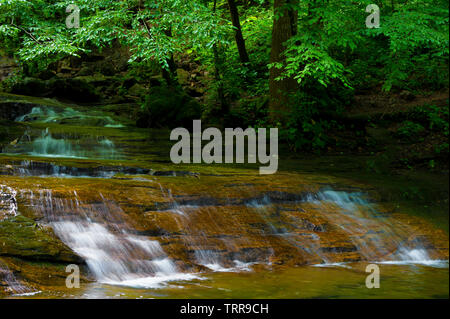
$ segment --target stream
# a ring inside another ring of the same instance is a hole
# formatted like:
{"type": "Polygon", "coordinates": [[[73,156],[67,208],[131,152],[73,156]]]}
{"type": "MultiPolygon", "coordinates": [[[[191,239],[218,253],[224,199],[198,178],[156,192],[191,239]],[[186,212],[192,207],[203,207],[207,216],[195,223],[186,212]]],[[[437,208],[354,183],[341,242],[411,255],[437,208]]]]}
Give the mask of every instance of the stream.
{"type": "Polygon", "coordinates": [[[42,236],[42,246],[21,244],[28,239],[18,234],[0,250],[0,280],[7,288],[9,298],[366,298],[449,298],[448,230],[442,229],[430,220],[406,211],[393,209],[393,203],[376,201],[372,195],[377,190],[352,180],[308,171],[282,169],[274,175],[259,175],[256,167],[231,165],[174,165],[168,158],[170,146],[167,131],[134,128],[114,115],[75,106],[38,105],[15,119],[26,126],[23,136],[2,149],[0,155],[0,229],[26,229],[31,222],[33,235],[42,236]],[[81,289],[65,287],[65,265],[77,263],[82,269],[81,289]],[[380,270],[381,286],[378,290],[365,288],[367,264],[377,264],[380,270]]]}

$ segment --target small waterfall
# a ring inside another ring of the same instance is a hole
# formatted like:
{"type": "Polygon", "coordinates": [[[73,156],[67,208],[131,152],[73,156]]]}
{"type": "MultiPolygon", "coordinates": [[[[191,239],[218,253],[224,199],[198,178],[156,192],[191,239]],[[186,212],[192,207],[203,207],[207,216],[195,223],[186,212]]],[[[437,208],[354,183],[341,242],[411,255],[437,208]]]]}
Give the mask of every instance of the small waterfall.
{"type": "Polygon", "coordinates": [[[72,144],[64,139],[57,139],[53,138],[51,133],[47,129],[42,132],[42,136],[36,139],[32,143],[32,150],[28,154],[36,156],[53,157],[83,157],[80,150],[72,147],[72,144]]]}
{"type": "MultiPolygon", "coordinates": [[[[173,217],[176,221],[184,235],[182,238],[187,249],[194,252],[192,257],[196,263],[217,272],[228,272],[251,271],[250,266],[258,262],[263,262],[267,263],[268,256],[272,253],[272,249],[268,249],[269,253],[263,258],[258,258],[258,260],[252,260],[252,257],[238,250],[238,247],[248,242],[248,238],[243,234],[237,238],[229,236],[224,236],[224,238],[211,238],[207,233],[206,227],[202,229],[202,225],[207,225],[217,230],[222,229],[220,223],[215,220],[214,215],[223,211],[222,215],[227,216],[226,208],[209,206],[196,205],[195,201],[190,204],[186,204],[182,205],[174,198],[170,189],[165,189],[159,184],[162,194],[170,201],[171,207],[165,212],[170,212],[175,213],[173,217]],[[202,219],[202,224],[197,223],[199,216],[203,216],[207,219],[202,219]]],[[[239,231],[239,224],[235,224],[236,231],[239,231]]],[[[233,220],[231,219],[227,221],[232,224],[233,220]]]]}
{"type": "MultiPolygon", "coordinates": [[[[277,254],[286,253],[280,257],[283,262],[298,253],[306,264],[322,266],[344,266],[335,257],[346,251],[329,241],[335,234],[344,238],[336,243],[353,244],[353,252],[367,262],[399,264],[422,264],[439,267],[443,261],[433,261],[425,248],[417,241],[407,242],[411,234],[408,226],[392,220],[378,211],[376,206],[365,199],[363,194],[326,190],[312,194],[293,196],[286,195],[286,201],[280,193],[275,202],[270,196],[258,195],[256,200],[247,196],[242,199],[216,204],[204,199],[184,199],[174,196],[169,189],[165,189],[160,185],[161,191],[169,201],[168,209],[152,212],[173,220],[177,239],[184,245],[189,258],[195,263],[205,266],[213,271],[228,272],[250,271],[252,265],[257,263],[270,264],[273,257],[278,258],[277,254]],[[313,223],[315,216],[326,221],[327,225],[313,223]]],[[[126,222],[126,215],[114,201],[105,199],[100,193],[97,200],[85,203],[77,193],[62,196],[49,190],[42,190],[37,194],[27,191],[21,195],[27,197],[31,207],[45,217],[59,238],[85,260],[94,277],[101,283],[144,288],[158,288],[173,280],[190,280],[198,277],[192,274],[179,272],[179,268],[164,250],[159,242],[137,234],[126,222]]]]}
{"type": "Polygon", "coordinates": [[[31,111],[31,112],[28,113],[18,117],[14,120],[17,122],[23,122],[42,121],[48,123],[55,122],[57,118],[57,114],[54,110],[50,108],[38,107],[33,107],[31,111]]]}
{"type": "Polygon", "coordinates": [[[96,138],[75,134],[62,134],[58,136],[50,132],[48,127],[36,136],[36,132],[30,131],[26,131],[16,145],[9,145],[2,149],[2,152],[13,154],[25,154],[33,156],[44,157],[67,158],[76,158],[119,159],[121,156],[115,147],[114,142],[105,137],[97,136],[96,138]]]}
{"type": "Polygon", "coordinates": [[[5,185],[0,185],[0,221],[3,219],[16,216],[17,214],[18,209],[16,197],[17,193],[14,189],[5,185]]]}
{"type": "MultiPolygon", "coordinates": [[[[270,216],[275,216],[279,215],[280,208],[280,204],[273,203],[269,196],[265,195],[262,198],[254,199],[247,203],[247,207],[252,210],[262,218],[268,227],[267,236],[275,236],[286,242],[307,256],[310,261],[317,262],[327,262],[327,258],[323,254],[320,249],[320,239],[319,235],[315,233],[311,233],[307,236],[298,237],[294,229],[289,230],[287,226],[270,216]]],[[[301,200],[298,198],[292,201],[297,205],[301,204],[301,200]]],[[[301,225],[307,228],[313,228],[316,226],[305,225],[301,225]]]]}
{"type": "Polygon", "coordinates": [[[170,208],[164,211],[174,213],[172,217],[178,225],[185,245],[189,251],[193,251],[193,258],[197,263],[216,271],[225,271],[242,270],[255,263],[267,263],[270,258],[277,254],[277,247],[289,247],[292,254],[295,250],[308,264],[329,265],[336,265],[343,260],[360,260],[372,262],[410,263],[436,265],[419,239],[409,240],[414,231],[406,224],[380,211],[378,207],[368,201],[363,193],[328,190],[300,195],[279,193],[258,195],[255,199],[231,200],[227,203],[214,203],[207,199],[191,200],[175,199],[170,190],[166,190],[160,185],[161,191],[172,204],[170,208]],[[251,255],[242,252],[247,243],[255,242],[274,249],[251,255]],[[232,214],[237,209],[245,219],[260,220],[259,233],[248,234],[249,225],[237,215],[232,214]],[[244,226],[240,232],[240,224],[244,226]],[[237,237],[234,233],[241,233],[237,237]]]}
{"type": "Polygon", "coordinates": [[[340,209],[333,213],[328,213],[324,210],[324,216],[348,234],[360,253],[369,261],[396,264],[417,264],[434,265],[439,266],[443,261],[431,259],[427,250],[421,242],[417,240],[408,243],[408,237],[412,235],[411,230],[407,225],[395,221],[389,218],[379,211],[375,205],[367,201],[362,194],[357,192],[351,193],[341,191],[325,190],[309,198],[310,201],[317,203],[322,206],[333,205],[340,209]]]}
{"type": "Polygon", "coordinates": [[[21,284],[7,266],[0,261],[0,283],[3,281],[6,285],[8,292],[18,295],[24,295],[32,293],[31,289],[21,284]]]}
{"type": "Polygon", "coordinates": [[[73,200],[54,198],[51,190],[40,191],[39,198],[30,193],[31,206],[36,210],[45,214],[47,221],[52,227],[59,238],[75,252],[84,259],[96,279],[100,282],[108,284],[148,288],[157,288],[169,281],[193,279],[193,275],[181,273],[171,259],[164,252],[158,241],[149,240],[145,237],[131,234],[126,224],[119,215],[123,212],[114,202],[105,200],[102,195],[100,203],[96,204],[85,204],[79,199],[75,191],[73,200]]]}

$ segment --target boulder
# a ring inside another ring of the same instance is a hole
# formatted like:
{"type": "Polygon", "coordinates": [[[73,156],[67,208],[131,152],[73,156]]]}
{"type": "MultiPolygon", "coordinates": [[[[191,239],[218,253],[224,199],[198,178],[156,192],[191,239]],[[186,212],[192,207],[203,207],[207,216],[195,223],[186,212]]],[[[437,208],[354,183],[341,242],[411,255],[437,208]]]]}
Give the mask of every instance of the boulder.
{"type": "Polygon", "coordinates": [[[38,225],[32,220],[21,215],[0,221],[0,256],[10,256],[28,260],[41,261],[47,261],[59,263],[83,263],[82,259],[74,253],[56,237],[50,229],[45,229],[38,225]]]}
{"type": "Polygon", "coordinates": [[[67,78],[63,79],[59,78],[54,80],[49,80],[48,85],[52,92],[51,95],[60,98],[62,98],[76,102],[96,102],[100,100],[100,98],[95,91],[95,87],[89,83],[83,80],[74,78],[67,78]]]}
{"type": "Polygon", "coordinates": [[[95,102],[99,101],[99,97],[95,90],[94,86],[84,79],[79,78],[61,77],[63,76],[45,80],[29,77],[15,83],[11,86],[11,93],[36,97],[55,97],[62,98],[76,102],[95,102]]]}
{"type": "Polygon", "coordinates": [[[48,95],[50,90],[49,91],[48,81],[37,78],[27,77],[13,84],[11,88],[11,93],[16,94],[31,96],[43,97],[48,95]]]}
{"type": "Polygon", "coordinates": [[[141,97],[145,97],[148,93],[148,89],[145,87],[137,83],[135,84],[129,88],[128,93],[129,95],[134,96],[141,97]]]}

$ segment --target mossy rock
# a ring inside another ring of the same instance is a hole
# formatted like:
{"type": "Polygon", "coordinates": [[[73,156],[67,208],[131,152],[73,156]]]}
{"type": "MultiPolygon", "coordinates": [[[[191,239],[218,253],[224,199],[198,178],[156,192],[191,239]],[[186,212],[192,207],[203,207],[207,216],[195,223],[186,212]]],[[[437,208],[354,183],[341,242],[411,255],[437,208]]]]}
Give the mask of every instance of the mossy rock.
{"type": "Polygon", "coordinates": [[[99,101],[99,97],[95,90],[95,86],[85,79],[79,78],[53,78],[49,80],[44,80],[36,78],[26,78],[13,84],[10,91],[15,94],[38,97],[55,97],[62,98],[76,102],[95,102],[99,101]]]}
{"type": "Polygon", "coordinates": [[[138,127],[166,127],[173,128],[182,126],[183,127],[188,127],[192,126],[192,120],[201,118],[202,112],[201,105],[181,90],[164,86],[152,87],[149,94],[146,98],[142,111],[137,122],[138,127]]]}
{"type": "Polygon", "coordinates": [[[51,96],[62,98],[77,102],[94,102],[99,101],[99,97],[95,91],[95,87],[89,83],[83,80],[79,79],[70,79],[72,78],[63,79],[61,78],[48,81],[48,86],[52,91],[51,96]]]}
{"type": "Polygon", "coordinates": [[[55,237],[51,230],[45,229],[38,225],[32,220],[23,216],[19,215],[12,218],[0,221],[0,256],[16,257],[21,259],[39,261],[47,261],[57,263],[77,263],[79,264],[83,262],[81,258],[73,253],[68,247],[55,237]]]}
{"type": "Polygon", "coordinates": [[[148,93],[148,89],[138,83],[136,83],[128,89],[129,96],[130,95],[140,97],[145,97],[148,93]]]}
{"type": "Polygon", "coordinates": [[[32,96],[36,96],[40,97],[45,96],[49,93],[48,82],[44,80],[36,78],[27,77],[13,84],[11,88],[11,93],[32,96]]]}

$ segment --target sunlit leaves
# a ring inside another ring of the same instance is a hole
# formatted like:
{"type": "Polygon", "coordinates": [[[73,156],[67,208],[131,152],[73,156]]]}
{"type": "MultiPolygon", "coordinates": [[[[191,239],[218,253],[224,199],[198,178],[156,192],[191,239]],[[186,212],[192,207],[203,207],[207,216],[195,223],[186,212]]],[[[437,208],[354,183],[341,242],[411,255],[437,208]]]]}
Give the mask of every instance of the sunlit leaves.
{"type": "Polygon", "coordinates": [[[223,35],[228,27],[217,17],[213,15],[211,9],[206,6],[203,1],[173,0],[151,1],[127,0],[79,0],[75,3],[80,8],[81,22],[81,28],[69,30],[65,27],[66,7],[74,1],[66,0],[60,1],[40,0],[0,0],[0,36],[14,37],[19,39],[18,57],[24,61],[39,60],[47,57],[49,62],[56,57],[67,55],[77,55],[86,50],[108,46],[117,41],[130,48],[133,54],[129,62],[144,62],[150,60],[160,62],[163,67],[167,64],[166,60],[175,52],[189,49],[210,48],[216,43],[223,40],[223,35]]]}

